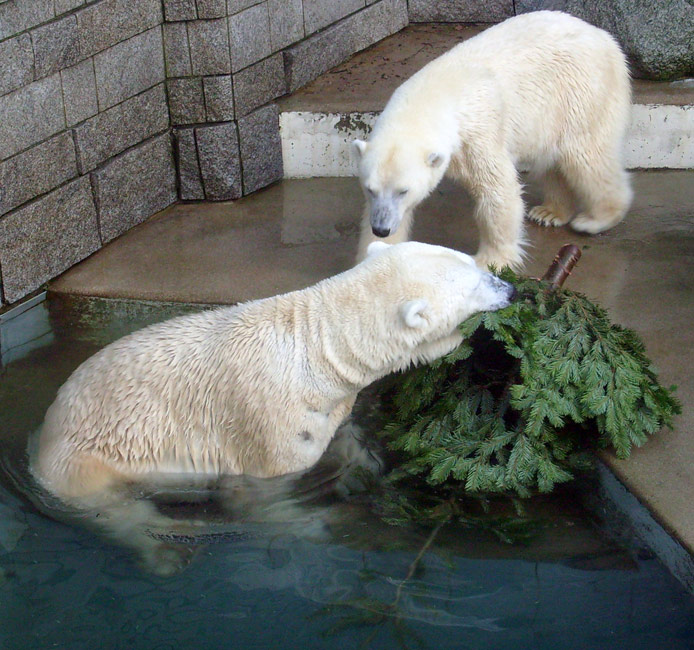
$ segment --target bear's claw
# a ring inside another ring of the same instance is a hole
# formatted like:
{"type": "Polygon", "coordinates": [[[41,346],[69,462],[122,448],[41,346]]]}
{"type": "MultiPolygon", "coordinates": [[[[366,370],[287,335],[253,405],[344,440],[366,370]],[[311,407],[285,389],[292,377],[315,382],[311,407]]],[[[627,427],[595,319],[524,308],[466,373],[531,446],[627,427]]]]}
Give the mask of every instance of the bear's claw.
{"type": "Polygon", "coordinates": [[[569,218],[565,217],[561,217],[545,206],[542,205],[534,207],[529,211],[528,216],[529,219],[543,226],[562,226],[569,222],[569,218]]]}

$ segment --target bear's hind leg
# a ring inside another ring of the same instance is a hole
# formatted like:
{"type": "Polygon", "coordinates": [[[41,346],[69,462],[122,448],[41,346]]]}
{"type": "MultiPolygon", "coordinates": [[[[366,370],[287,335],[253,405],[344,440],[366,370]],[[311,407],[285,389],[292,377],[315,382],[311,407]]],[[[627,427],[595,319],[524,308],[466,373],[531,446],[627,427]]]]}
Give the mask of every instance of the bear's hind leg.
{"type": "Polygon", "coordinates": [[[538,179],[543,189],[543,203],[532,208],[528,214],[528,219],[545,226],[562,226],[568,223],[574,214],[573,209],[575,199],[561,172],[557,169],[553,168],[540,175],[538,179]]]}
{"type": "Polygon", "coordinates": [[[145,569],[160,576],[169,576],[176,573],[189,563],[195,550],[181,544],[172,544],[165,540],[171,531],[189,534],[197,528],[195,522],[177,520],[160,513],[153,502],[136,494],[133,487],[134,476],[121,473],[106,462],[92,456],[76,454],[61,470],[53,470],[39,467],[33,470],[37,480],[66,506],[68,515],[103,535],[110,541],[134,551],[145,569]],[[158,528],[165,535],[160,539],[151,533],[158,528]],[[42,468],[44,473],[35,473],[42,468]]]}
{"type": "Polygon", "coordinates": [[[628,174],[617,161],[617,157],[591,161],[590,157],[582,157],[582,163],[572,162],[565,167],[566,178],[576,193],[582,206],[582,211],[569,223],[575,231],[596,234],[612,228],[623,219],[631,203],[633,193],[631,189],[628,174]]]}

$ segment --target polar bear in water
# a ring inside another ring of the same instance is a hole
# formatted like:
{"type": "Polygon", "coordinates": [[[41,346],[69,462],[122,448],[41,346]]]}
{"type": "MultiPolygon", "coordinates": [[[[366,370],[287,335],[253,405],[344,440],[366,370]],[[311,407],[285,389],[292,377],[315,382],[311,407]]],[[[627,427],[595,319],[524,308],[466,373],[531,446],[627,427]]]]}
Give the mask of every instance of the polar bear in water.
{"type": "Polygon", "coordinates": [[[308,469],[318,461],[341,424],[349,414],[359,390],[387,374],[414,364],[430,362],[454,349],[462,341],[457,326],[473,313],[506,307],[515,291],[511,285],[476,267],[471,257],[447,248],[412,242],[391,246],[378,242],[371,246],[366,260],[351,269],[308,288],[283,295],[181,317],[148,327],[113,342],[78,367],[59,391],[30,450],[31,471],[43,487],[63,503],[82,510],[107,509],[102,525],[133,546],[139,542],[127,539],[132,521],[146,521],[151,514],[143,501],[122,504],[115,496],[123,485],[169,476],[212,477],[244,474],[254,477],[272,477],[308,469]]]}

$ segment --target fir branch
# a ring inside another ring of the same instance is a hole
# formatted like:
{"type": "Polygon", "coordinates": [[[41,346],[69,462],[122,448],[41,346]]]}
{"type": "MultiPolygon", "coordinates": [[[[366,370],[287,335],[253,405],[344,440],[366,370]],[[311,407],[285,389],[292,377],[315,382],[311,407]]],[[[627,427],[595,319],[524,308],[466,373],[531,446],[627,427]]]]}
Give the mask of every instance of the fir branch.
{"type": "Polygon", "coordinates": [[[521,299],[504,310],[475,315],[459,327],[466,338],[459,348],[431,366],[411,370],[394,384],[389,397],[395,408],[386,414],[391,423],[382,432],[391,450],[401,454],[399,480],[421,474],[429,485],[450,495],[462,488],[469,492],[513,492],[524,497],[535,491],[548,491],[590,464],[586,450],[611,446],[619,457],[627,457],[633,446],[640,446],[663,426],[669,426],[682,408],[671,388],[661,387],[641,340],[634,331],[611,323],[606,311],[579,293],[553,289],[548,282],[519,277],[506,268],[499,275],[516,286],[521,299]]]}

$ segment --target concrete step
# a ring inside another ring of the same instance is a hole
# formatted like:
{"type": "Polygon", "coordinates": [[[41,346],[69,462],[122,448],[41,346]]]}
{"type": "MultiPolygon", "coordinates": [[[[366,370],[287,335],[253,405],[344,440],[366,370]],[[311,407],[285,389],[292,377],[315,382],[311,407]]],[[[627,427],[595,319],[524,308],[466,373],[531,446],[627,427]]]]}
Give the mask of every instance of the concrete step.
{"type": "MultiPolygon", "coordinates": [[[[459,42],[481,31],[479,27],[438,24],[434,25],[412,25],[372,47],[354,56],[341,66],[323,75],[304,88],[280,101],[280,122],[285,178],[296,178],[356,176],[356,165],[349,145],[353,139],[366,137],[381,110],[394,90],[421,67],[459,42]]],[[[660,168],[683,169],[694,168],[694,79],[667,83],[633,80],[633,110],[624,153],[627,167],[647,169],[660,168]]]]}

